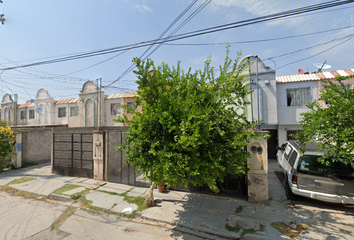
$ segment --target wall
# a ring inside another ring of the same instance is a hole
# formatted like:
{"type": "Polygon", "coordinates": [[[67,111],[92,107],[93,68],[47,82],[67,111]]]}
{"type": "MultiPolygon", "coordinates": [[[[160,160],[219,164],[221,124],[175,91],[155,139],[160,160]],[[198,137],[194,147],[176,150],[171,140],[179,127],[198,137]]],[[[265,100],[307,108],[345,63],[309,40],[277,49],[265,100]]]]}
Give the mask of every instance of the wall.
{"type": "Polygon", "coordinates": [[[54,114],[53,118],[55,120],[53,121],[55,125],[61,125],[68,124],[69,112],[69,104],[56,104],[54,108],[54,114]],[[66,109],[66,113],[65,117],[63,117],[59,118],[58,116],[59,108],[63,108],[65,107],[66,109]]]}
{"type": "MultiPolygon", "coordinates": [[[[278,122],[277,115],[277,111],[276,104],[277,106],[276,92],[276,88],[275,71],[270,71],[266,72],[262,72],[258,74],[258,83],[260,87],[257,94],[258,86],[252,82],[251,86],[253,91],[252,96],[253,119],[254,121],[258,120],[258,100],[259,92],[262,91],[262,106],[263,107],[259,106],[259,120],[263,115],[263,125],[276,125],[278,122]],[[268,82],[268,84],[265,83],[268,82]]],[[[256,82],[256,75],[252,74],[250,79],[256,82]]]]}
{"type": "Polygon", "coordinates": [[[278,125],[278,146],[284,143],[287,139],[287,130],[300,130],[303,128],[298,124],[301,119],[301,113],[309,111],[309,109],[305,106],[287,106],[287,93],[286,89],[303,88],[311,87],[312,102],[318,98],[317,87],[318,81],[303,81],[305,82],[287,83],[277,83],[277,93],[278,125]]]}
{"type": "MultiPolygon", "coordinates": [[[[126,93],[128,94],[124,94],[123,99],[124,97],[124,105],[127,105],[128,102],[135,102],[135,93],[126,93]]],[[[133,115],[134,114],[126,114],[127,118],[130,120],[132,119],[133,115]]],[[[136,109],[137,112],[141,112],[142,110],[142,106],[138,106],[136,109]]],[[[126,124],[124,124],[124,126],[129,126],[126,124]]]]}
{"type": "Polygon", "coordinates": [[[120,110],[120,113],[114,114],[116,115],[111,115],[111,104],[113,103],[120,104],[124,104],[124,99],[122,98],[119,98],[115,99],[106,99],[105,102],[105,106],[106,112],[105,117],[106,115],[106,121],[105,126],[123,126],[123,123],[118,123],[112,120],[115,119],[119,116],[122,116],[123,114],[123,109],[120,110]]]}
{"type": "Polygon", "coordinates": [[[22,163],[27,162],[41,163],[44,162],[50,162],[51,156],[52,132],[52,128],[41,128],[35,127],[37,128],[17,128],[18,131],[22,133],[22,163]]]}
{"type": "Polygon", "coordinates": [[[68,127],[83,127],[84,125],[83,118],[83,114],[84,110],[82,106],[81,108],[79,103],[72,103],[68,104],[68,127]],[[79,107],[79,115],[77,116],[71,116],[71,107],[79,107]]]}
{"type": "Polygon", "coordinates": [[[305,88],[310,87],[311,89],[312,100],[317,100],[317,81],[305,81],[307,82],[285,83],[281,83],[277,84],[277,97],[278,119],[278,125],[287,125],[298,124],[301,119],[300,114],[310,110],[305,106],[287,106],[287,93],[286,89],[305,88]]]}

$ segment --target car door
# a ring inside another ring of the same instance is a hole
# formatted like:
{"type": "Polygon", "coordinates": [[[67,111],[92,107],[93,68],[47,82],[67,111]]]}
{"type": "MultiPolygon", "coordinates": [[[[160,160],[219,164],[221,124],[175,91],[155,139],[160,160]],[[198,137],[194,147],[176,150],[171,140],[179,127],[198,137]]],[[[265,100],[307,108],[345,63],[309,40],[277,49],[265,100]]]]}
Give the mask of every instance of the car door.
{"type": "Polygon", "coordinates": [[[284,171],[284,172],[288,177],[289,175],[290,173],[291,175],[291,170],[292,166],[289,164],[289,160],[291,155],[294,150],[292,146],[289,144],[288,144],[285,149],[283,155],[282,163],[282,167],[284,171]]]}
{"type": "Polygon", "coordinates": [[[283,143],[281,147],[278,149],[277,154],[277,160],[280,166],[283,167],[284,152],[288,144],[287,142],[285,143],[283,143]]]}

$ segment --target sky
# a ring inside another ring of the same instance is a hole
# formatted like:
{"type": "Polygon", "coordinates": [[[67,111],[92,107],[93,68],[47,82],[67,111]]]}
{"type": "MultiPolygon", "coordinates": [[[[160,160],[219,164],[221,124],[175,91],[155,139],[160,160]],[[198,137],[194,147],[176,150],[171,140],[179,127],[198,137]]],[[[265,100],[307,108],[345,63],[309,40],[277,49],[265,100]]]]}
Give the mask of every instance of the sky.
{"type": "MultiPolygon", "coordinates": [[[[48,1],[39,0],[4,0],[0,6],[0,14],[3,13],[6,20],[4,25],[0,25],[0,69],[48,60],[73,54],[123,46],[157,39],[193,1],[189,0],[55,0],[48,1]]],[[[224,63],[226,43],[231,43],[230,58],[236,58],[238,50],[242,50],[242,57],[249,55],[258,55],[266,65],[276,70],[276,76],[296,75],[299,68],[311,72],[316,70],[312,63],[321,63],[325,61],[332,66],[329,70],[354,69],[354,34],[354,27],[350,27],[354,22],[354,3],[348,4],[287,18],[240,27],[166,43],[149,56],[157,66],[163,62],[175,67],[179,60],[183,69],[190,68],[194,71],[203,68],[205,59],[211,54],[212,64],[217,68],[224,63]],[[252,41],[248,44],[239,42],[252,41]],[[268,41],[254,41],[273,39],[268,41]]],[[[55,100],[77,98],[85,82],[102,78],[103,91],[107,94],[137,91],[136,76],[132,71],[121,77],[124,72],[131,67],[133,58],[141,56],[149,47],[143,47],[104,55],[57,63],[0,71],[0,93],[18,94],[20,104],[34,98],[39,88],[45,88],[55,100]]],[[[180,34],[303,7],[326,2],[315,0],[213,0],[185,23],[175,34],[180,34]]],[[[164,36],[166,37],[179,27],[181,23],[203,4],[206,0],[198,0],[172,27],[164,36]]]]}

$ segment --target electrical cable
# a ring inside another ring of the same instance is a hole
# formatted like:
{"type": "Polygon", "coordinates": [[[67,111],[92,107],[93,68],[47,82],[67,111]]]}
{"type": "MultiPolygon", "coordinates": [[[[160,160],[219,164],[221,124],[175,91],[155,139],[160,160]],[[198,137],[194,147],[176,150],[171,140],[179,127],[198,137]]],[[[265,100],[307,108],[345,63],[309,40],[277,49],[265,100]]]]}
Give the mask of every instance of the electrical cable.
{"type": "Polygon", "coordinates": [[[316,54],[312,55],[308,57],[303,58],[299,60],[294,61],[283,65],[275,69],[276,70],[277,70],[286,66],[302,61],[313,57],[319,55],[332,49],[336,47],[345,43],[354,38],[354,36],[350,37],[350,38],[345,40],[340,43],[333,46],[327,49],[316,54]]]}
{"type": "MultiPolygon", "coordinates": [[[[351,3],[353,4],[354,0],[350,0],[340,1],[331,1],[306,7],[281,12],[264,16],[236,22],[232,23],[204,29],[199,30],[183,34],[177,35],[170,39],[162,39],[157,42],[158,43],[165,41],[169,42],[202,35],[208,34],[249,25],[271,21],[275,19],[279,19],[319,10],[351,3]]],[[[151,41],[142,42],[138,44],[132,44],[125,46],[107,49],[102,51],[93,51],[88,54],[72,55],[64,58],[54,59],[49,61],[45,61],[22,65],[23,66],[9,67],[0,69],[1,70],[8,70],[16,68],[34,66],[53,63],[74,60],[89,57],[100,55],[107,54],[114,52],[133,49],[151,45],[152,44],[156,44],[156,40],[149,40],[151,41]]]]}
{"type": "MultiPolygon", "coordinates": [[[[141,59],[154,45],[157,41],[161,39],[166,32],[177,22],[178,22],[179,19],[184,16],[184,14],[188,12],[191,7],[198,1],[196,0],[194,0],[188,7],[182,11],[179,15],[163,32],[158,38],[154,43],[150,45],[148,49],[144,51],[144,52],[139,58],[141,59]]],[[[134,62],[130,67],[121,74],[115,81],[115,82],[127,75],[135,66],[134,62]]],[[[111,84],[107,85],[109,86],[105,86],[105,87],[109,87],[111,84]]],[[[149,56],[152,54],[148,55],[149,56]]]]}

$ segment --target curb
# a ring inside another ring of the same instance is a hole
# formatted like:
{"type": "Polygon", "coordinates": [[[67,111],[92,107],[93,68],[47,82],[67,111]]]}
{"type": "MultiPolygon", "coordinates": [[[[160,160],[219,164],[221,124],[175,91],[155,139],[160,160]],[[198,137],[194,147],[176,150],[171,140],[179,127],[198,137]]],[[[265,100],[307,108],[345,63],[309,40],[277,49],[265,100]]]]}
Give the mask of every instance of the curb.
{"type": "MultiPolygon", "coordinates": [[[[200,228],[196,228],[192,227],[189,225],[173,222],[166,221],[148,217],[142,216],[141,217],[142,219],[146,219],[147,220],[160,222],[172,225],[172,226],[176,226],[186,228],[190,230],[191,230],[208,234],[224,238],[231,239],[241,239],[240,236],[236,236],[232,234],[228,234],[218,233],[204,229],[200,228]]],[[[239,235],[238,233],[237,235],[239,235]]]]}
{"type": "Polygon", "coordinates": [[[56,200],[58,200],[68,202],[73,202],[73,200],[70,196],[66,196],[55,194],[51,194],[50,197],[56,200]]]}

